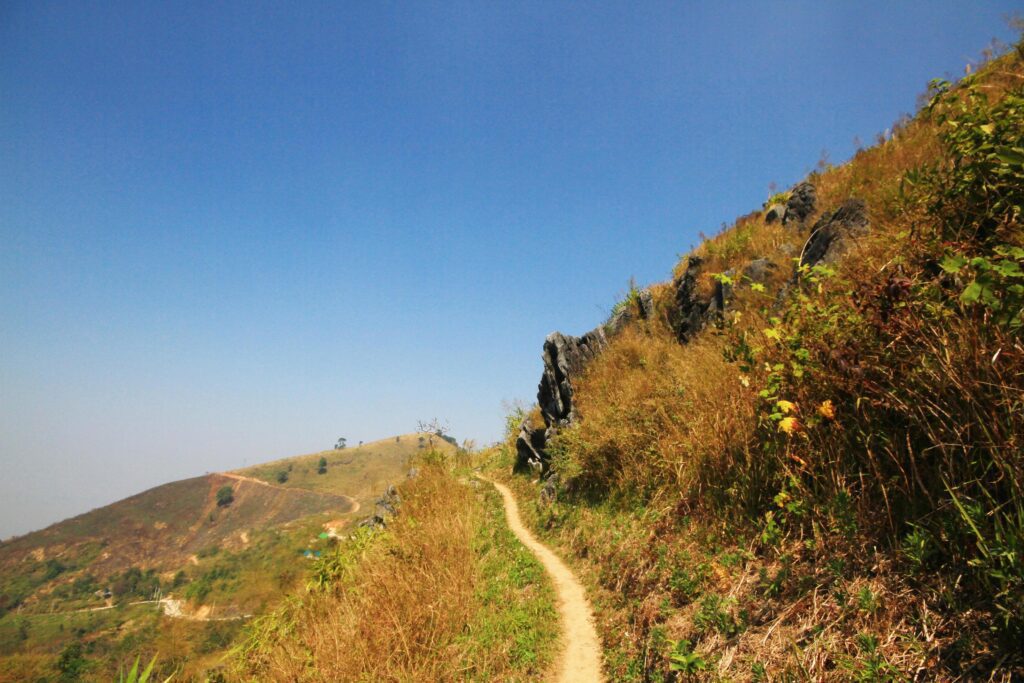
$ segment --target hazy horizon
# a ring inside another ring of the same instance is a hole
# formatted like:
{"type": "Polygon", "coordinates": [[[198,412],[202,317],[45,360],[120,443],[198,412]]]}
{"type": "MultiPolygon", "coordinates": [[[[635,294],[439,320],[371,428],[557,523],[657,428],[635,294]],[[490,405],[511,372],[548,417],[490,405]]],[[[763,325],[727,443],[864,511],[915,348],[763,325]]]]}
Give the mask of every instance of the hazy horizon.
{"type": "Polygon", "coordinates": [[[281,6],[267,3],[181,4],[9,2],[0,9],[0,254],[0,538],[24,533],[172,480],[328,448],[342,435],[353,444],[413,431],[418,420],[441,417],[458,439],[496,440],[503,426],[503,403],[534,401],[543,337],[556,329],[577,335],[599,324],[634,276],[641,285],[667,279],[679,254],[766,199],[771,183],[782,189],[801,179],[823,155],[838,164],[909,112],[930,78],[960,75],[994,37],[1009,41],[1011,2],[957,3],[603,4],[580,10],[563,3],[281,6]]]}

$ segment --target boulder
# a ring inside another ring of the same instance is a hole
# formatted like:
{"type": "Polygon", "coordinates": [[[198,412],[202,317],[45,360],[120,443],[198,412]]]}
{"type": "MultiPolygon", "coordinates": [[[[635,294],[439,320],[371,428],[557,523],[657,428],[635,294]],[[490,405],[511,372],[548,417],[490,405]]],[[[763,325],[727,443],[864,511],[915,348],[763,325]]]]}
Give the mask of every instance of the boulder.
{"type": "Polygon", "coordinates": [[[540,493],[540,501],[542,505],[546,506],[554,503],[557,498],[560,482],[560,478],[557,472],[549,477],[545,482],[540,493]]]}
{"type": "Polygon", "coordinates": [[[541,474],[545,470],[548,459],[544,451],[546,443],[546,430],[533,428],[528,424],[528,420],[524,420],[520,426],[520,432],[516,440],[516,448],[517,454],[514,472],[519,473],[537,472],[541,474]]]}
{"type": "Polygon", "coordinates": [[[385,492],[376,502],[374,514],[362,520],[358,525],[360,527],[375,529],[385,528],[392,517],[398,514],[398,506],[402,500],[397,490],[393,485],[389,485],[385,492]]]}
{"type": "Polygon", "coordinates": [[[697,256],[689,256],[685,271],[673,283],[675,291],[674,308],[670,315],[670,321],[680,343],[687,343],[713,319],[724,303],[729,293],[718,283],[711,297],[701,296],[697,290],[697,280],[703,265],[703,260],[697,256]]]}
{"type": "Polygon", "coordinates": [[[784,225],[794,222],[802,225],[806,218],[812,214],[816,205],[816,190],[814,185],[805,181],[796,185],[791,191],[785,209],[785,215],[781,218],[784,225]]]}
{"type": "Polygon", "coordinates": [[[768,207],[765,214],[765,219],[766,223],[771,224],[777,221],[784,222],[786,214],[786,207],[784,204],[776,203],[768,207]]]}
{"type": "Polygon", "coordinates": [[[812,267],[820,263],[831,264],[849,249],[851,243],[868,232],[869,226],[866,203],[859,199],[848,199],[834,212],[826,212],[815,224],[801,255],[800,265],[812,267]]]}
{"type": "Polygon", "coordinates": [[[572,422],[574,415],[572,379],[580,374],[588,363],[600,353],[608,343],[604,329],[599,327],[580,337],[568,336],[558,332],[550,334],[545,340],[542,356],[544,368],[538,391],[538,404],[547,426],[554,427],[572,422]]]}
{"type": "Polygon", "coordinates": [[[776,269],[776,264],[767,258],[760,258],[752,261],[744,267],[743,272],[744,282],[758,283],[762,284],[766,282],[772,271],[776,269]]]}

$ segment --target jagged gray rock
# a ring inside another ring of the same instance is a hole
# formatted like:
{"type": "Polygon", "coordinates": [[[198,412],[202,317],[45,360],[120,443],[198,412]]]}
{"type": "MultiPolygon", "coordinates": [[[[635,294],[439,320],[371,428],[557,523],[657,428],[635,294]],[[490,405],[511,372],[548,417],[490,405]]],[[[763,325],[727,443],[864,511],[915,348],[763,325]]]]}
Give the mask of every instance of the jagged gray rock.
{"type": "Polygon", "coordinates": [[[398,514],[398,506],[401,501],[401,497],[394,485],[389,485],[385,492],[376,502],[374,514],[362,520],[358,526],[361,527],[375,529],[385,528],[391,518],[398,514]]]}
{"type": "Polygon", "coordinates": [[[759,283],[763,284],[768,278],[772,271],[776,270],[776,264],[769,259],[765,258],[760,258],[752,261],[744,267],[743,272],[744,280],[754,283],[759,283]]]}
{"type": "Polygon", "coordinates": [[[680,343],[687,343],[711,321],[724,304],[728,294],[719,283],[711,297],[702,296],[698,293],[697,280],[703,266],[703,259],[697,256],[689,256],[685,271],[674,282],[675,295],[674,308],[670,315],[670,321],[680,343]]]}
{"type": "Polygon", "coordinates": [[[765,221],[770,224],[779,221],[784,222],[786,214],[786,205],[777,203],[768,207],[765,214],[765,221]]]}
{"type": "Polygon", "coordinates": [[[560,478],[557,472],[551,475],[545,482],[540,493],[540,502],[544,505],[549,505],[556,500],[560,483],[560,478]]]}
{"type": "Polygon", "coordinates": [[[725,271],[722,278],[717,279],[710,295],[700,295],[697,289],[697,280],[703,266],[703,260],[696,256],[690,256],[683,274],[675,280],[675,307],[670,316],[670,321],[680,343],[687,344],[708,325],[718,322],[732,301],[735,288],[747,285],[752,282],[764,283],[777,265],[767,258],[754,259],[741,270],[742,277],[737,279],[737,269],[733,268],[725,271]]]}
{"type": "Polygon", "coordinates": [[[795,186],[790,192],[790,196],[786,204],[785,211],[782,221],[784,225],[794,222],[801,224],[813,213],[816,205],[816,187],[807,181],[803,181],[795,186]]]}
{"type": "Polygon", "coordinates": [[[547,460],[544,450],[546,443],[546,430],[533,428],[529,424],[527,419],[520,424],[520,431],[516,441],[517,456],[514,471],[518,473],[526,473],[531,471],[542,473],[545,467],[547,460]]]}
{"type": "Polygon", "coordinates": [[[815,224],[801,256],[800,265],[812,267],[819,263],[833,263],[848,250],[851,241],[867,233],[869,226],[866,203],[859,199],[847,199],[834,213],[826,212],[815,224]]]}
{"type": "Polygon", "coordinates": [[[568,336],[558,332],[552,333],[545,340],[542,357],[544,364],[544,369],[538,389],[538,403],[546,424],[550,427],[566,424],[572,421],[574,417],[572,378],[578,375],[592,359],[598,355],[608,344],[606,333],[601,326],[579,337],[568,336]]]}

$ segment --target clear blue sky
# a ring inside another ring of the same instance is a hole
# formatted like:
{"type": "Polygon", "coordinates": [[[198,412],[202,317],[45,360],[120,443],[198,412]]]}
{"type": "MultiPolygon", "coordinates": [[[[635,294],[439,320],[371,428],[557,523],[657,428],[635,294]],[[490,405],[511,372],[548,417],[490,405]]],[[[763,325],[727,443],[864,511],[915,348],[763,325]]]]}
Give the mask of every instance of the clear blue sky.
{"type": "Polygon", "coordinates": [[[824,149],[835,162],[850,156],[855,136],[868,142],[914,105],[929,78],[958,73],[995,37],[1012,38],[1003,18],[1014,2],[595,3],[300,3],[3,2],[0,12],[0,537],[26,531],[166,481],[327,447],[340,435],[353,442],[411,431],[419,418],[446,417],[458,438],[497,439],[505,400],[534,400],[543,337],[555,329],[580,334],[600,322],[633,275],[640,283],[662,280],[698,236],[761,204],[772,181],[786,187],[812,169],[824,149]]]}

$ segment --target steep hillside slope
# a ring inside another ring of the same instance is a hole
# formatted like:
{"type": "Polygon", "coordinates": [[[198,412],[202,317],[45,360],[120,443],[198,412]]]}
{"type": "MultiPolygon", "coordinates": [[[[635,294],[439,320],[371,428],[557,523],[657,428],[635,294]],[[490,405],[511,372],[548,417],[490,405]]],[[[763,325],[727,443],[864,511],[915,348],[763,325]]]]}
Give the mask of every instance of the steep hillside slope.
{"type": "Polygon", "coordinates": [[[53,674],[59,652],[79,642],[98,679],[141,651],[159,652],[170,670],[199,670],[214,663],[246,617],[266,611],[303,580],[311,561],[326,551],[344,531],[374,512],[374,501],[390,484],[404,481],[412,459],[430,445],[449,453],[455,448],[445,440],[413,433],[357,447],[298,456],[235,471],[211,474],[166,484],[0,545],[0,674],[38,678],[53,674]]]}
{"type": "Polygon", "coordinates": [[[470,478],[467,460],[428,450],[416,464],[417,474],[400,485],[393,496],[398,513],[384,530],[363,528],[314,564],[309,591],[299,591],[277,610],[251,624],[234,660],[233,675],[238,680],[351,681],[408,681],[413,682],[542,680],[550,669],[558,640],[554,595],[540,564],[516,539],[505,524],[501,501],[493,488],[470,478]]]}
{"type": "Polygon", "coordinates": [[[343,449],[338,449],[273,461],[234,471],[230,473],[254,478],[289,489],[305,489],[309,491],[331,493],[343,492],[363,506],[367,506],[390,484],[401,480],[415,456],[427,448],[451,455],[457,448],[450,442],[436,436],[415,433],[397,436],[343,449]],[[320,472],[321,458],[324,462],[324,472],[320,472]]]}
{"type": "Polygon", "coordinates": [[[182,566],[193,555],[214,546],[224,549],[243,548],[242,532],[284,524],[315,513],[329,511],[342,514],[354,509],[353,501],[343,495],[265,485],[220,474],[212,474],[166,484],[0,545],[0,572],[26,572],[25,563],[38,563],[45,566],[49,560],[104,576],[135,566],[160,569],[182,566]],[[232,487],[233,499],[229,505],[218,505],[216,493],[224,486],[232,487]]]}
{"type": "Polygon", "coordinates": [[[1024,43],[954,86],[936,80],[920,113],[841,167],[825,166],[683,258],[669,282],[630,292],[606,323],[579,338],[555,333],[545,341],[537,408],[510,417],[508,442],[498,462],[529,476],[509,478],[539,534],[566,552],[594,594],[609,676],[616,681],[663,681],[685,676],[742,680],[1010,679],[1024,674],[1024,443],[1024,347],[1021,312],[1024,297],[1024,43]]]}

